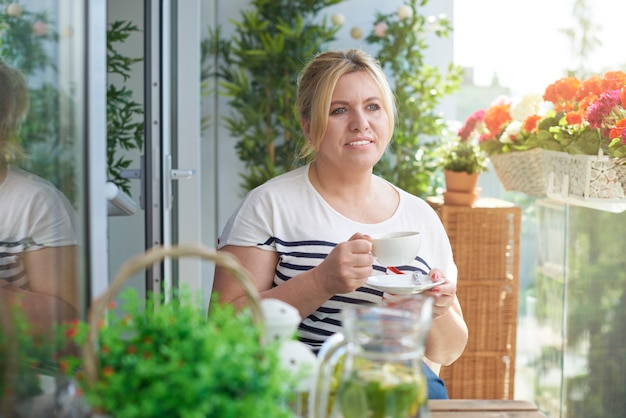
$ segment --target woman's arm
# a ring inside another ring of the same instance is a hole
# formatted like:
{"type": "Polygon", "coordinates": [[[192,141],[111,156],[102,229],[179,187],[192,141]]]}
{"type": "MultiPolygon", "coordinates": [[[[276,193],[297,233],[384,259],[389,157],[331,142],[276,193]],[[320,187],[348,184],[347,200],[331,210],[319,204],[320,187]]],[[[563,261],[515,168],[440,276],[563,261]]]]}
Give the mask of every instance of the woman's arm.
{"type": "MultiPolygon", "coordinates": [[[[353,291],[365,283],[372,270],[371,243],[360,234],[356,234],[349,240],[337,245],[319,265],[288,280],[279,286],[272,287],[279,256],[275,252],[259,249],[254,247],[226,246],[220,250],[233,254],[250,274],[261,297],[279,299],[297,308],[302,318],[308,316],[335,294],[347,293],[353,291]]],[[[212,291],[218,293],[220,302],[230,302],[239,308],[247,303],[243,290],[235,280],[224,270],[217,267],[212,291]]]]}
{"type": "Polygon", "coordinates": [[[430,331],[427,338],[425,348],[425,355],[429,360],[442,365],[449,365],[455,361],[463,352],[467,343],[468,337],[468,329],[463,317],[462,310],[458,299],[456,295],[456,284],[449,282],[445,283],[429,292],[425,292],[434,298],[433,305],[433,320],[430,331]]]}
{"type": "Polygon", "coordinates": [[[29,285],[31,291],[43,294],[55,296],[63,300],[75,309],[77,318],[80,310],[80,304],[78,274],[79,269],[77,253],[77,246],[63,246],[61,247],[47,247],[33,251],[27,251],[21,254],[23,258],[29,285]]]}

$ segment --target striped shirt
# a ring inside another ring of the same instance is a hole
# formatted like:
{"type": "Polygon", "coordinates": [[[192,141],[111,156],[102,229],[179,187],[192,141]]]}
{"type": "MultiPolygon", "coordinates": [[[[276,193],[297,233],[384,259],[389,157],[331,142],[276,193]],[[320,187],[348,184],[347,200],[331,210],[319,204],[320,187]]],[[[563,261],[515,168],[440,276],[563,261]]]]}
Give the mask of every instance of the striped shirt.
{"type": "MultiPolygon", "coordinates": [[[[367,224],[354,221],[337,212],[322,198],[309,181],[307,165],[277,177],[249,192],[227,223],[219,239],[218,249],[226,245],[243,246],[254,246],[265,250],[277,252],[279,261],[275,271],[273,286],[279,286],[295,276],[320,264],[336,245],[347,240],[356,232],[372,235],[378,233],[405,230],[416,230],[421,232],[423,237],[421,248],[417,258],[408,266],[398,266],[403,271],[420,271],[424,273],[435,267],[441,269],[449,280],[456,282],[457,272],[448,238],[441,222],[432,208],[423,200],[396,188],[400,196],[399,207],[391,218],[377,224],[367,224]]],[[[350,305],[381,302],[384,293],[366,285],[350,293],[335,295],[302,321],[298,330],[299,339],[316,351],[330,335],[342,331],[340,313],[343,308],[350,305]]],[[[385,267],[375,264],[373,274],[385,274],[385,267]]]]}
{"type": "Polygon", "coordinates": [[[28,279],[22,257],[23,252],[34,251],[46,247],[77,245],[75,223],[74,210],[63,194],[48,182],[22,170],[14,168],[10,168],[5,179],[0,185],[0,280],[6,280],[18,287],[28,288],[28,279]]]}

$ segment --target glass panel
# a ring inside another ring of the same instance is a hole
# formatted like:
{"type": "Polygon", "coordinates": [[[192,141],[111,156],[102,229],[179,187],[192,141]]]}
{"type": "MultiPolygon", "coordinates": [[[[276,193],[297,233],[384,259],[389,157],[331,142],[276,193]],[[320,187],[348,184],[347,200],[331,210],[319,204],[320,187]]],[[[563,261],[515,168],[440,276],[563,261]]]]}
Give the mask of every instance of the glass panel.
{"type": "Polygon", "coordinates": [[[33,398],[53,389],[54,377],[57,373],[56,352],[62,345],[55,337],[63,321],[78,318],[83,310],[85,284],[80,279],[84,267],[80,260],[84,231],[83,140],[84,78],[83,11],[80,2],[43,0],[16,1],[0,0],[0,182],[0,283],[2,287],[0,309],[0,365],[3,416],[35,416],[33,398]]]}

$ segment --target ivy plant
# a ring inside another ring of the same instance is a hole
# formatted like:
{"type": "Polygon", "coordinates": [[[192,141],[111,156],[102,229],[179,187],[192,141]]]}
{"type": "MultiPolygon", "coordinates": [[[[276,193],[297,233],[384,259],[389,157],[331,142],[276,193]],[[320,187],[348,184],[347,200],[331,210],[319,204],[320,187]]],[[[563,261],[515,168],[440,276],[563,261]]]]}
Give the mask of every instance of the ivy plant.
{"type": "Polygon", "coordinates": [[[463,73],[462,68],[450,62],[445,73],[427,62],[426,53],[429,47],[427,40],[430,33],[440,38],[447,38],[453,30],[451,21],[444,16],[440,16],[431,18],[419,13],[419,8],[427,4],[428,0],[410,0],[395,12],[376,14],[374,27],[366,39],[368,43],[379,47],[377,57],[391,81],[398,105],[398,116],[392,142],[388,150],[375,168],[376,172],[401,188],[413,194],[423,197],[436,193],[436,185],[432,180],[440,170],[437,153],[446,125],[443,115],[437,109],[444,98],[459,89],[463,73]]]}
{"type": "Polygon", "coordinates": [[[293,106],[296,94],[296,78],[306,60],[324,49],[327,43],[333,41],[340,27],[327,22],[325,17],[319,18],[318,14],[327,7],[339,3],[344,0],[253,0],[249,10],[242,11],[240,21],[231,21],[235,26],[234,35],[225,39],[218,28],[212,31],[206,41],[213,56],[217,56],[218,62],[214,72],[219,81],[219,93],[227,98],[233,113],[223,118],[227,129],[237,140],[235,147],[239,158],[245,165],[241,186],[244,192],[275,176],[290,170],[299,164],[296,154],[302,139],[298,117],[294,116],[293,106]]]}

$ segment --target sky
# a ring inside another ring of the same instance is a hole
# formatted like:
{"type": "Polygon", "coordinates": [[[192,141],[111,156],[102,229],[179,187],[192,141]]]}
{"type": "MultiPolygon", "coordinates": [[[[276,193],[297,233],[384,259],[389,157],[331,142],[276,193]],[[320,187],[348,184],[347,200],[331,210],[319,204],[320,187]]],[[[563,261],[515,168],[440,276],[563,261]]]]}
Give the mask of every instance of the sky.
{"type": "MultiPolygon", "coordinates": [[[[457,65],[474,68],[474,82],[478,85],[489,85],[496,74],[502,86],[511,88],[511,94],[542,93],[548,85],[565,75],[567,69],[575,66],[568,38],[558,31],[565,28],[572,28],[575,24],[572,14],[574,0],[454,0],[454,60],[457,65]]],[[[594,52],[587,66],[591,70],[600,74],[609,69],[626,69],[626,41],[625,31],[626,1],[612,0],[586,0],[591,8],[591,17],[593,24],[600,27],[598,34],[602,44],[594,52]]]]}

